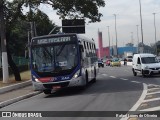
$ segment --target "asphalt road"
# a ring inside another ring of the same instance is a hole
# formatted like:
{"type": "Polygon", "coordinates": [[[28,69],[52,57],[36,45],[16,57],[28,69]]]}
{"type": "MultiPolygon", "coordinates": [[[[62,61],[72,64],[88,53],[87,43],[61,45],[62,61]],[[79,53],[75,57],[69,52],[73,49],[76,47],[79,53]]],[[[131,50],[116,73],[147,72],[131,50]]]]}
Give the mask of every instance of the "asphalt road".
{"type": "MultiPolygon", "coordinates": [[[[100,71],[97,77],[97,83],[90,83],[88,87],[84,90],[76,88],[67,89],[63,90],[51,95],[44,95],[43,93],[33,97],[13,104],[1,109],[1,111],[35,111],[33,112],[40,111],[51,111],[49,112],[42,112],[42,116],[46,116],[49,115],[53,116],[54,112],[52,111],[61,111],[60,117],[56,117],[52,118],[51,117],[43,118],[31,118],[41,120],[41,119],[50,120],[128,120],[126,119],[135,120],[151,120],[151,114],[144,114],[149,117],[136,118],[138,117],[129,113],[130,117],[125,117],[127,111],[141,111],[142,113],[146,113],[146,111],[156,111],[160,110],[159,101],[160,103],[160,76],[156,76],[143,78],[141,75],[133,76],[130,66],[114,67],[106,67],[104,68],[100,68],[100,71]],[[77,111],[75,112],[70,112],[68,118],[64,111],[77,111]],[[124,117],[120,116],[124,110],[124,117]],[[77,117],[72,117],[74,115],[77,117]],[[118,116],[116,119],[116,115],[118,116]]],[[[1,120],[6,119],[17,120],[21,120],[22,118],[5,118],[1,118],[1,120]]],[[[159,120],[159,118],[154,118],[153,120],[159,120]]],[[[23,118],[27,120],[30,118],[23,118]]],[[[153,118],[157,116],[152,116],[153,118]]]]}

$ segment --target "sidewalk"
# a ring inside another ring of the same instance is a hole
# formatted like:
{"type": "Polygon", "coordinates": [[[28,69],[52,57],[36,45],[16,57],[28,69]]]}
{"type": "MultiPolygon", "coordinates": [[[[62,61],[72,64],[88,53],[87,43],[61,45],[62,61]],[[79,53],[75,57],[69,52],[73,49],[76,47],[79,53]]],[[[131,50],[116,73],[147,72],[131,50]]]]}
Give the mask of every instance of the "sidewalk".
{"type": "Polygon", "coordinates": [[[12,85],[7,86],[5,87],[1,87],[0,90],[0,108],[4,107],[11,104],[19,101],[33,96],[42,93],[38,91],[35,91],[33,90],[31,80],[28,80],[28,81],[12,85]]]}

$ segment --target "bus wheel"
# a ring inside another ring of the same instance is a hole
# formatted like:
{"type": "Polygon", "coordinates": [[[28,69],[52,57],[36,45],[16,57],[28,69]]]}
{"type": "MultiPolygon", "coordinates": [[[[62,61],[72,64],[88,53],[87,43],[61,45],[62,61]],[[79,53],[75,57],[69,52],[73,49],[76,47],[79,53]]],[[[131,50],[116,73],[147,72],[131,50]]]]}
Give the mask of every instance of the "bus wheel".
{"type": "Polygon", "coordinates": [[[82,90],[86,89],[86,88],[88,84],[88,74],[86,70],[85,79],[84,77],[85,81],[85,84],[79,88],[83,89],[82,90]]]}
{"type": "Polygon", "coordinates": [[[86,78],[85,76],[86,83],[86,87],[88,84],[88,72],[86,70],[86,78]]]}
{"type": "Polygon", "coordinates": [[[96,75],[97,77],[96,69],[94,69],[94,79],[91,81],[96,82],[96,75]]]}
{"type": "Polygon", "coordinates": [[[46,94],[51,94],[51,90],[46,89],[48,90],[43,90],[43,93],[46,94]]]}

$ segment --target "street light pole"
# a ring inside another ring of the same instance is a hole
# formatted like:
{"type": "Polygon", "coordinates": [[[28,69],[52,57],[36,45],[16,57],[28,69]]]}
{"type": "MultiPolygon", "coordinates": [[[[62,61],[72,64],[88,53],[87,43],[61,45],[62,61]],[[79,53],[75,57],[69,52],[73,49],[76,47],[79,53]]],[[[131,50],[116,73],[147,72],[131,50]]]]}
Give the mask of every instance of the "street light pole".
{"type": "Polygon", "coordinates": [[[156,32],[156,27],[155,18],[155,14],[157,13],[153,13],[154,17],[154,22],[155,34],[155,53],[157,56],[157,45],[156,32]]]}
{"type": "Polygon", "coordinates": [[[142,18],[141,5],[141,0],[139,0],[140,10],[140,15],[141,27],[141,31],[142,43],[142,54],[144,52],[144,48],[143,39],[143,31],[142,18]]]}
{"type": "Polygon", "coordinates": [[[109,44],[109,59],[110,57],[110,37],[109,26],[107,26],[108,28],[108,32],[109,44]]]}
{"type": "Polygon", "coordinates": [[[118,58],[118,53],[117,40],[117,34],[116,21],[116,14],[112,14],[115,16],[115,28],[116,40],[116,50],[117,54],[116,52],[118,58]]]}
{"type": "Polygon", "coordinates": [[[139,25],[135,25],[137,26],[137,38],[138,42],[137,49],[137,53],[139,53],[139,40],[138,29],[139,25]]]}

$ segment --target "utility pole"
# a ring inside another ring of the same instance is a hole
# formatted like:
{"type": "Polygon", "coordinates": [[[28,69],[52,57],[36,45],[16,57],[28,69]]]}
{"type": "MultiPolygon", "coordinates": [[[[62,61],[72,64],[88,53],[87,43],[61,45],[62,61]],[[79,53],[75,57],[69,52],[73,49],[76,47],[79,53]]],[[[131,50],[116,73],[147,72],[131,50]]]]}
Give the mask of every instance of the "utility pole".
{"type": "Polygon", "coordinates": [[[117,54],[116,52],[118,58],[118,53],[117,40],[117,34],[116,21],[116,14],[112,14],[115,16],[115,29],[116,41],[116,50],[117,54]]]}
{"type": "Polygon", "coordinates": [[[134,41],[133,36],[133,32],[131,32],[131,37],[132,49],[133,54],[134,52],[134,41]]]}
{"type": "Polygon", "coordinates": [[[107,26],[108,28],[108,32],[109,44],[109,60],[110,58],[110,37],[109,26],[107,26]]]}
{"type": "Polygon", "coordinates": [[[133,32],[131,32],[131,41],[132,45],[134,40],[133,39],[133,32]]]}
{"type": "Polygon", "coordinates": [[[31,6],[31,4],[29,4],[29,13],[31,18],[30,19],[31,34],[31,40],[35,35],[35,31],[34,33],[35,27],[33,20],[33,12],[31,6]]]}
{"type": "Polygon", "coordinates": [[[143,31],[142,18],[141,5],[141,0],[139,0],[140,10],[140,15],[141,27],[141,31],[142,43],[142,53],[144,53],[144,49],[143,36],[143,31]]]}
{"type": "Polygon", "coordinates": [[[137,53],[139,53],[139,40],[138,27],[140,25],[136,25],[137,27],[137,38],[138,42],[137,49],[137,53]]]}
{"type": "Polygon", "coordinates": [[[8,65],[8,59],[6,45],[7,44],[6,41],[6,36],[5,32],[6,34],[6,29],[4,17],[4,0],[1,0],[0,3],[0,26],[1,40],[1,44],[2,58],[2,65],[3,79],[3,83],[8,83],[9,82],[9,78],[8,65]]]}
{"type": "Polygon", "coordinates": [[[156,27],[155,18],[155,14],[157,13],[153,13],[154,17],[154,22],[155,34],[155,54],[158,55],[157,52],[157,45],[156,32],[156,27]]]}

